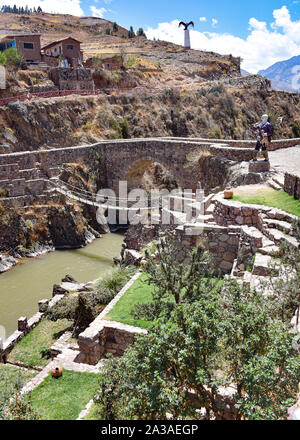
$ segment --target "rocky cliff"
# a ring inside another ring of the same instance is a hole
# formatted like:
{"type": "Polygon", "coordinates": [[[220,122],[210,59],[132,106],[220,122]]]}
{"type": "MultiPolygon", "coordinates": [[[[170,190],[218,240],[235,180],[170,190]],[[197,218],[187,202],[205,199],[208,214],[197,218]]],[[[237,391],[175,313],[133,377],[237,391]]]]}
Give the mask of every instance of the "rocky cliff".
{"type": "Polygon", "coordinates": [[[12,103],[0,109],[0,153],[33,150],[52,147],[57,148],[96,142],[102,139],[132,138],[165,136],[198,137],[245,139],[253,137],[251,125],[259,120],[262,113],[269,112],[275,124],[275,138],[283,138],[298,137],[300,132],[300,94],[272,91],[265,88],[257,89],[234,84],[225,84],[215,81],[195,90],[180,91],[176,89],[168,89],[154,93],[139,91],[114,96],[80,97],[76,96],[12,103]],[[283,116],[283,123],[279,126],[276,122],[278,116],[283,116]]]}

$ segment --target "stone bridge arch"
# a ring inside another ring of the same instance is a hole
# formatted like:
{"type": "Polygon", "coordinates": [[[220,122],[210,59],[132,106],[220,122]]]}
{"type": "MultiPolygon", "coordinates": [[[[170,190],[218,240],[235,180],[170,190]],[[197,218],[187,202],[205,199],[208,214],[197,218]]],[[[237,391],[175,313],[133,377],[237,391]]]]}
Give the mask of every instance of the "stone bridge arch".
{"type": "Polygon", "coordinates": [[[149,140],[130,141],[119,145],[119,148],[110,148],[106,151],[107,175],[107,180],[108,186],[118,193],[119,181],[123,181],[128,180],[128,177],[139,176],[150,164],[157,163],[161,164],[175,179],[179,187],[186,189],[194,189],[194,180],[191,174],[191,170],[185,167],[187,159],[187,155],[191,150],[191,145],[179,142],[169,142],[161,139],[157,140],[153,139],[149,140]]]}
{"type": "Polygon", "coordinates": [[[132,189],[136,187],[142,186],[142,180],[144,176],[146,171],[150,169],[154,164],[160,165],[171,177],[175,179],[178,184],[176,177],[176,171],[172,165],[165,160],[159,160],[150,156],[146,156],[138,159],[126,168],[124,170],[124,178],[128,183],[128,188],[132,189]]]}

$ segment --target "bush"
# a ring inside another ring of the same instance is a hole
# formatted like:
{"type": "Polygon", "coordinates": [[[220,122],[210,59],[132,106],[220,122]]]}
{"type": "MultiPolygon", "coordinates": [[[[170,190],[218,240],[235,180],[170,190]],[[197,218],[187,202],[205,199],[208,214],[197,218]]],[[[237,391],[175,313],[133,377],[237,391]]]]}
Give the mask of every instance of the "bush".
{"type": "Polygon", "coordinates": [[[20,66],[22,61],[22,58],[18,53],[17,49],[11,48],[7,49],[4,53],[6,57],[6,65],[10,67],[14,67],[15,68],[20,66]]]}
{"type": "Polygon", "coordinates": [[[98,299],[101,304],[105,305],[109,303],[129,280],[133,276],[135,269],[128,267],[118,267],[107,273],[104,277],[98,280],[95,285],[95,291],[98,299]]]}
{"type": "Polygon", "coordinates": [[[294,121],[292,125],[292,133],[294,137],[299,138],[300,136],[300,126],[299,121],[294,121]]]}
{"type": "Polygon", "coordinates": [[[6,56],[4,52],[0,52],[0,65],[5,65],[7,64],[7,60],[6,56]]]}

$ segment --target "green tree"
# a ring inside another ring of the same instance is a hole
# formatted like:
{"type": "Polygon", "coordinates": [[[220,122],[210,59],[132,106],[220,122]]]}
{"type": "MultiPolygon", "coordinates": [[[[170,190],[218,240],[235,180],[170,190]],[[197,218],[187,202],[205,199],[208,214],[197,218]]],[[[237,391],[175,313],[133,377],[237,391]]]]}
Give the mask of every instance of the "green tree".
{"type": "Polygon", "coordinates": [[[288,408],[294,404],[300,377],[299,334],[291,331],[289,317],[278,316],[278,310],[271,299],[260,289],[254,290],[239,284],[234,280],[224,280],[222,286],[215,280],[211,281],[208,255],[201,247],[195,251],[181,264],[174,264],[176,245],[170,240],[159,245],[155,261],[147,255],[147,270],[150,280],[157,288],[153,295],[153,306],[139,307],[136,311],[137,315],[145,314],[152,318],[154,323],[147,334],[137,337],[135,344],[128,349],[122,359],[109,362],[101,377],[98,404],[104,418],[166,419],[168,414],[174,419],[186,418],[223,419],[256,419],[273,420],[286,418],[288,408]]]}
{"type": "Polygon", "coordinates": [[[139,36],[144,36],[145,38],[146,35],[143,29],[144,28],[139,28],[137,31],[136,35],[139,36]]]}
{"type": "Polygon", "coordinates": [[[128,38],[134,38],[136,36],[132,26],[130,26],[130,30],[128,32],[128,38]]]}
{"type": "Polygon", "coordinates": [[[113,25],[113,30],[114,32],[118,32],[118,26],[116,22],[114,22],[113,25]]]}

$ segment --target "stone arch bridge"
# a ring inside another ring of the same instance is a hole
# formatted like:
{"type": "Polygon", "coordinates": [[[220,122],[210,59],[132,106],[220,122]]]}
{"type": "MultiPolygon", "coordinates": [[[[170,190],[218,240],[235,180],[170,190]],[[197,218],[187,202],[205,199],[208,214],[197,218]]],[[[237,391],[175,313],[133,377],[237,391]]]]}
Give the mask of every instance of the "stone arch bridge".
{"type": "MultiPolygon", "coordinates": [[[[137,139],[102,141],[92,145],[6,154],[0,154],[0,186],[2,194],[1,203],[7,206],[13,202],[16,206],[27,206],[31,204],[33,199],[41,202],[49,200],[51,187],[49,180],[60,175],[60,168],[63,164],[81,162],[85,164],[93,171],[98,170],[100,187],[118,190],[119,181],[126,180],[131,176],[142,172],[145,167],[154,162],[160,163],[172,174],[182,188],[195,190],[195,178],[190,168],[186,167],[187,157],[189,153],[196,151],[207,151],[214,155],[237,161],[249,161],[252,157],[252,150],[256,141],[234,141],[188,138],[149,138],[145,139],[137,139]]],[[[300,138],[272,142],[272,148],[277,149],[291,147],[300,144],[300,138]]]]}

